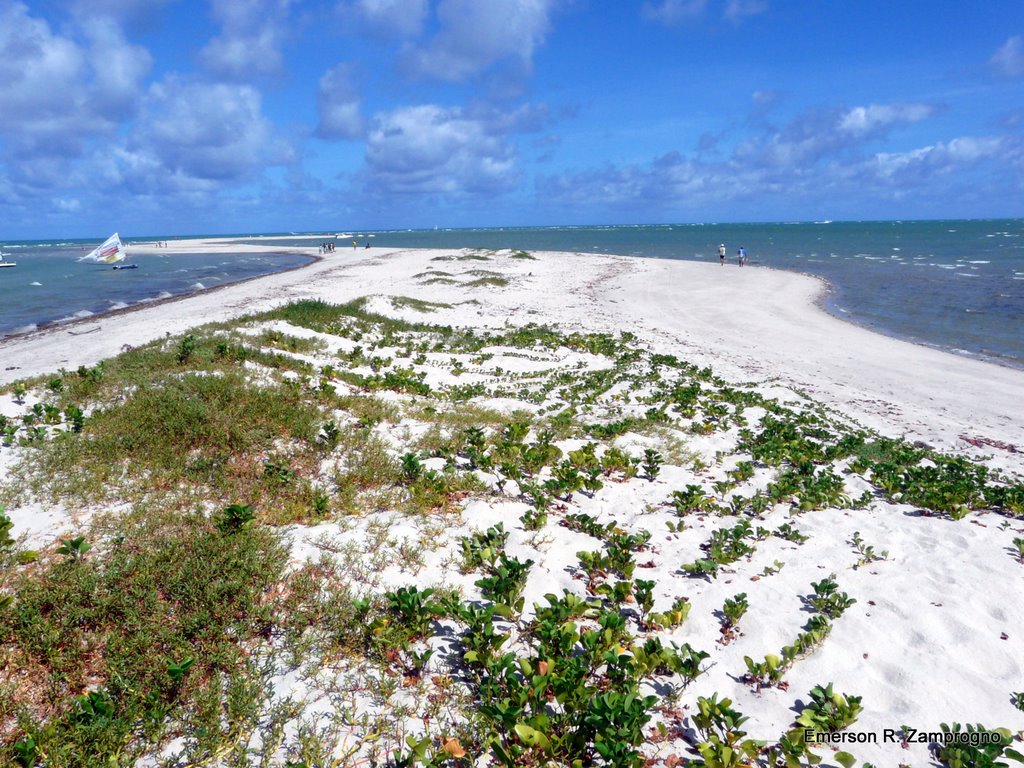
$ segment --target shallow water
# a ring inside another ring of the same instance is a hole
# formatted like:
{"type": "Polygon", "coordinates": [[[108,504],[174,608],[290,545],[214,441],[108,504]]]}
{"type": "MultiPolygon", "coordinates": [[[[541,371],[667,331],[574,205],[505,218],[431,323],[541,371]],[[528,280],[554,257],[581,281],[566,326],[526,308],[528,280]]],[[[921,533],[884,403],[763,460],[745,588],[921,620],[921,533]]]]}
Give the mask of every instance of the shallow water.
{"type": "MultiPolygon", "coordinates": [[[[737,248],[746,247],[751,264],[807,273],[826,278],[834,288],[824,304],[835,315],[890,335],[1024,368],[1024,219],[1009,220],[670,225],[476,229],[375,232],[372,241],[375,245],[446,248],[466,247],[577,251],[716,262],[719,243],[727,245],[728,263],[734,267],[737,248]]],[[[362,246],[370,233],[352,233],[362,246]]]]}
{"type": "MultiPolygon", "coordinates": [[[[339,251],[350,248],[351,241],[391,247],[515,249],[589,252],[716,262],[719,242],[726,244],[731,266],[740,245],[747,247],[751,264],[815,274],[828,280],[833,288],[824,305],[834,314],[886,334],[1024,368],[1024,219],[1009,220],[666,225],[414,230],[355,232],[338,241],[339,251]]],[[[167,295],[177,295],[302,264],[305,257],[283,254],[198,255],[158,254],[139,257],[140,270],[118,271],[74,262],[84,243],[45,244],[4,244],[3,248],[20,264],[14,269],[0,269],[0,335],[87,313],[94,313],[167,295]]],[[[283,234],[260,244],[309,246],[317,241],[283,234]]]]}
{"type": "Polygon", "coordinates": [[[137,263],[140,267],[129,270],[114,270],[108,265],[79,263],[75,260],[90,249],[78,243],[38,243],[5,243],[3,248],[8,260],[16,262],[17,267],[0,269],[0,336],[26,332],[50,324],[79,319],[140,303],[181,295],[299,266],[310,261],[306,257],[290,254],[183,254],[161,253],[133,256],[125,263],[137,263]]]}

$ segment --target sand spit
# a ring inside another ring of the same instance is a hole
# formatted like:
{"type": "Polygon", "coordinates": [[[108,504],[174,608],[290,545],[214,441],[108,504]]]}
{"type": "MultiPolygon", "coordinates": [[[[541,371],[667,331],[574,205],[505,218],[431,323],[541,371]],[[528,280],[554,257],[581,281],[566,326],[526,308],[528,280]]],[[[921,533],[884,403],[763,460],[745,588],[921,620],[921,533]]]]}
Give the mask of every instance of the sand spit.
{"type": "MultiPolygon", "coordinates": [[[[244,363],[253,378],[363,399],[389,370],[408,385],[373,389],[375,416],[338,405],[334,417],[342,442],[366,429],[404,472],[395,493],[430,485],[446,467],[465,481],[442,513],[406,514],[394,495],[381,495],[359,515],[336,513],[283,525],[292,569],[337,557],[356,591],[371,597],[412,585],[457,591],[482,606],[480,580],[489,565],[466,563],[467,541],[500,523],[508,535],[498,548],[518,563],[533,561],[522,585],[522,619],[498,625],[511,636],[503,649],[529,655],[533,606],[564,591],[608,605],[617,583],[651,581],[653,606],[642,610],[638,593],[615,602],[638,646],[652,637],[708,653],[691,682],[678,672],[643,680],[639,691],[662,698],[637,747],[652,765],[674,766],[698,757],[697,697],[728,697],[749,720],[741,727],[751,738],[774,744],[791,727],[817,685],[862,698],[863,709],[845,731],[866,740],[840,747],[878,766],[932,766],[928,744],[891,737],[904,725],[929,733],[952,721],[1024,730],[1013,695],[1024,689],[1024,567],[1014,555],[1012,540],[1024,535],[1024,521],[1010,514],[972,512],[957,520],[875,492],[851,459],[818,462],[819,476],[834,471],[833,502],[801,512],[801,498],[757,506],[785,471],[784,466],[751,459],[749,435],[772,403],[821,419],[837,436],[861,429],[970,459],[1011,478],[1024,472],[1024,424],[1018,412],[1024,372],[897,341],[836,320],[816,305],[824,286],[812,278],[764,269],[571,253],[372,249],[339,250],[302,269],[0,343],[0,383],[91,365],[134,347],[214,321],[228,321],[306,298],[339,304],[366,297],[365,310],[411,322],[493,333],[495,340],[479,347],[426,331],[351,328],[347,319],[315,329],[277,318],[224,332],[223,345],[260,344],[296,364],[299,373],[275,370],[262,358],[244,363]],[[596,487],[552,490],[546,519],[531,519],[530,483],[555,479],[554,466],[517,478],[462,448],[446,459],[424,447],[455,439],[470,421],[456,421],[458,409],[479,408],[481,452],[505,450],[509,441],[544,448],[539,425],[606,372],[622,372],[607,389],[575,405],[581,422],[605,425],[632,418],[638,426],[558,437],[551,443],[585,475],[594,462],[596,487]],[[814,629],[827,616],[825,636],[788,665],[782,679],[758,685],[749,668],[814,629]],[[657,401],[677,375],[718,398],[691,411],[657,401]],[[632,536],[629,574],[581,561],[579,553],[610,551],[632,536]],[[708,575],[696,567],[727,532],[738,555],[708,575]],[[529,324],[551,325],[562,340],[517,346],[513,331],[529,324]],[[833,579],[851,603],[822,610],[814,586],[833,579]],[[492,416],[535,420],[535,427],[513,439],[492,416]],[[722,608],[742,593],[749,608],[732,626],[722,608]],[[619,469],[614,450],[635,458],[619,469]],[[435,402],[426,392],[460,393],[435,402]],[[670,620],[683,597],[683,621],[670,620]],[[664,459],[652,471],[651,450],[664,459]]],[[[276,751],[278,765],[297,757],[303,726],[318,722],[335,755],[350,754],[352,766],[429,738],[428,754],[456,755],[472,739],[458,705],[439,710],[438,701],[474,690],[461,666],[464,625],[446,615],[412,647],[435,651],[422,672],[411,674],[401,653],[389,661],[281,654],[266,674],[271,696],[238,741],[253,752],[276,751]],[[274,746],[264,744],[272,705],[295,705],[274,746]]],[[[109,499],[72,514],[52,501],[24,498],[8,509],[14,530],[40,551],[85,528],[89,517],[118,505],[109,499]]],[[[334,503],[352,457],[327,453],[309,481],[334,503]]],[[[13,421],[47,396],[41,391],[0,396],[0,413],[13,421]]],[[[526,763],[541,756],[534,721],[512,740],[526,763]]],[[[14,481],[14,468],[32,446],[0,448],[0,480],[14,481]]],[[[191,736],[186,731],[158,748],[163,757],[189,754],[191,736]]],[[[174,242],[169,248],[242,250],[236,243],[174,242]]],[[[275,446],[265,459],[280,476],[285,447],[275,446]]],[[[838,765],[832,747],[819,747],[825,765],[838,765]]],[[[581,631],[597,620],[579,617],[581,631]]]]}

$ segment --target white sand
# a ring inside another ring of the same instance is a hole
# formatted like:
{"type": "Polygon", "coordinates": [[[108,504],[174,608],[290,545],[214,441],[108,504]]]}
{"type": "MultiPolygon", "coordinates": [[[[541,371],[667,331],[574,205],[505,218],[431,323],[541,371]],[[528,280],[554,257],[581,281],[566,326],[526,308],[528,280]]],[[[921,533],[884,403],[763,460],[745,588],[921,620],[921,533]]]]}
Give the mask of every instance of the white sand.
{"type": "MultiPolygon", "coordinates": [[[[488,327],[531,322],[553,323],[565,330],[630,330],[654,349],[712,368],[726,380],[773,385],[792,400],[801,392],[881,434],[921,440],[938,449],[984,459],[992,467],[1015,472],[1024,470],[1023,372],[887,338],[831,317],[815,304],[825,287],[813,278],[760,268],[561,253],[535,253],[537,260],[431,261],[454,251],[342,249],[310,267],[0,343],[0,382],[94,363],[132,346],[209,321],[229,319],[305,297],[340,302],[367,295],[409,296],[457,305],[426,316],[380,304],[393,314],[443,324],[488,327]],[[476,293],[459,286],[422,284],[415,276],[430,269],[465,272],[476,267],[512,276],[513,284],[476,293]],[[963,438],[991,441],[978,449],[963,438]],[[990,444],[1016,445],[1018,453],[990,444]]],[[[776,739],[795,718],[793,707],[814,685],[834,682],[837,690],[863,696],[865,710],[853,730],[878,732],[905,724],[934,731],[943,720],[1023,729],[1024,715],[1010,704],[1010,692],[1024,690],[1024,568],[1007,554],[1011,537],[1024,534],[1024,521],[1002,529],[1003,518],[986,514],[958,522],[913,516],[911,506],[876,503],[862,511],[828,510],[801,515],[794,523],[812,539],[800,546],[774,538],[760,543],[754,556],[711,583],[684,577],[678,566],[695,558],[710,531],[732,521],[693,518],[679,535],[666,530],[675,514],[660,505],[671,492],[698,478],[689,470],[669,466],[657,481],[610,484],[593,499],[577,498],[580,510],[652,532],[652,568],[638,571],[637,577],[657,579],[656,610],[664,610],[676,595],[689,595],[694,607],[690,619],[669,638],[711,652],[714,666],[682,695],[684,706],[717,690],[751,718],[746,728],[754,738],[776,739]],[[807,619],[798,597],[831,571],[857,603],[836,624],[824,646],[788,672],[789,689],[755,692],[740,680],[744,654],[760,659],[791,641],[807,619]],[[746,591],[752,607],[741,623],[742,635],[728,646],[717,645],[719,622],[713,613],[726,597],[746,591]],[[876,548],[889,550],[888,560],[855,570],[856,557],[849,540],[855,531],[876,548]],[[786,563],[778,575],[753,579],[777,559],[786,563]]],[[[513,532],[509,552],[538,561],[528,587],[526,606],[547,592],[581,588],[566,571],[580,549],[597,549],[597,541],[552,525],[546,542],[536,546],[517,523],[524,504],[479,500],[445,531],[449,542],[428,555],[423,569],[412,575],[398,563],[375,577],[378,585],[457,583],[472,590],[472,581],[444,563],[458,548],[458,537],[501,521],[513,532]]],[[[881,744],[849,747],[860,758],[884,766],[929,764],[926,747],[881,744]]],[[[335,524],[292,530],[296,557],[317,552],[312,542],[322,535],[342,532],[335,524]]],[[[38,507],[12,511],[19,531],[41,532],[38,507]]],[[[243,249],[238,246],[208,241],[171,244],[170,250],[243,249]]],[[[343,533],[350,538],[364,535],[370,521],[362,518],[343,533]]],[[[711,457],[717,449],[713,437],[694,446],[711,457]]],[[[778,514],[768,521],[773,529],[787,518],[778,514]]],[[[56,535],[52,512],[44,524],[56,535]]]]}
{"type": "MultiPolygon", "coordinates": [[[[486,294],[487,304],[438,313],[439,321],[462,325],[543,322],[590,330],[633,329],[661,351],[673,352],[733,380],[780,381],[885,433],[919,439],[943,450],[970,450],[961,435],[1012,444],[1024,452],[1024,421],[1019,417],[1024,389],[1024,372],[889,338],[834,318],[816,305],[826,286],[814,278],[781,271],[667,260],[573,254],[546,254],[542,260],[509,262],[523,279],[515,286],[486,294]]],[[[469,297],[459,286],[423,285],[412,276],[431,268],[444,270],[447,263],[430,260],[449,251],[342,248],[312,266],[116,314],[0,342],[0,384],[16,379],[92,363],[168,333],[179,333],[202,322],[225,320],[306,297],[338,302],[371,294],[407,295],[439,302],[457,302],[469,297]]],[[[283,251],[276,247],[216,239],[174,242],[161,251],[283,251]]],[[[993,449],[998,461],[1024,468],[1024,455],[993,449]]],[[[464,262],[461,267],[495,269],[492,262],[464,262]]],[[[286,249],[316,255],[316,247],[286,249]]],[[[133,253],[144,253],[147,246],[133,246],[133,253]]]]}

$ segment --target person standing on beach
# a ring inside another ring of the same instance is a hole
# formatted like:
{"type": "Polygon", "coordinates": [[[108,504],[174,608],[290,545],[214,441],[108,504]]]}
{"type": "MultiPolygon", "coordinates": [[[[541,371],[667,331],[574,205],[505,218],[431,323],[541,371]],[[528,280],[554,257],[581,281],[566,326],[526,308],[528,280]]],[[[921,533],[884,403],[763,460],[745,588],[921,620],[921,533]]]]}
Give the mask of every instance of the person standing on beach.
{"type": "Polygon", "coordinates": [[[718,251],[720,261],[720,265],[724,266],[725,262],[726,254],[726,248],[724,244],[720,244],[718,251]]]}
{"type": "Polygon", "coordinates": [[[739,266],[744,266],[747,260],[747,253],[745,247],[741,246],[738,252],[739,266]]]}

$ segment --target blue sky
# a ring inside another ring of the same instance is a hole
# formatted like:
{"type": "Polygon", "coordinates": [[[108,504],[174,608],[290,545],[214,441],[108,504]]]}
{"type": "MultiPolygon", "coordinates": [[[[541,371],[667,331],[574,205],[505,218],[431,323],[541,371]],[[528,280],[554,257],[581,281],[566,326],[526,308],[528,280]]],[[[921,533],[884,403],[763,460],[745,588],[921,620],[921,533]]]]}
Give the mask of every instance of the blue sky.
{"type": "Polygon", "coordinates": [[[785,220],[995,217],[1024,215],[1024,4],[1018,0],[975,2],[768,0],[0,0],[0,240],[99,235],[118,229],[127,236],[422,227],[785,220]]]}

